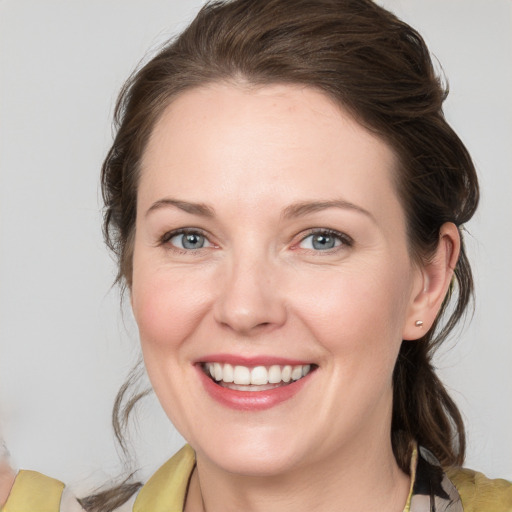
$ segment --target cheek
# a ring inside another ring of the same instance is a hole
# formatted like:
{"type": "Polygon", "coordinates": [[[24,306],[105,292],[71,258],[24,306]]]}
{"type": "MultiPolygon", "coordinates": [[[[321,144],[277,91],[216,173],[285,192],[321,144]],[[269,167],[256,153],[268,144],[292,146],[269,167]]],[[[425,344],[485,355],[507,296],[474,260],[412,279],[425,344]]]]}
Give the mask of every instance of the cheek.
{"type": "Polygon", "coordinates": [[[180,272],[167,272],[162,269],[153,271],[141,269],[134,271],[134,276],[132,290],[132,307],[139,330],[142,347],[146,355],[148,351],[162,353],[174,350],[187,340],[188,336],[197,326],[205,312],[208,294],[204,279],[194,279],[194,276],[180,272]]]}
{"type": "Polygon", "coordinates": [[[384,266],[372,269],[369,265],[356,271],[321,273],[308,279],[301,281],[301,286],[294,292],[296,312],[307,323],[315,338],[330,352],[331,356],[345,360],[344,364],[360,361],[372,365],[393,366],[401,341],[401,335],[406,316],[409,293],[409,283],[402,274],[390,266],[387,270],[384,266]]]}
{"type": "Polygon", "coordinates": [[[182,272],[164,272],[162,268],[155,271],[148,271],[148,267],[135,269],[132,290],[132,308],[138,327],[141,346],[145,366],[154,391],[169,418],[180,432],[190,431],[187,421],[190,415],[188,394],[184,392],[183,385],[190,376],[190,357],[194,346],[192,342],[193,334],[201,323],[207,308],[205,286],[200,287],[197,279],[193,279],[190,275],[184,276],[182,272]]]}

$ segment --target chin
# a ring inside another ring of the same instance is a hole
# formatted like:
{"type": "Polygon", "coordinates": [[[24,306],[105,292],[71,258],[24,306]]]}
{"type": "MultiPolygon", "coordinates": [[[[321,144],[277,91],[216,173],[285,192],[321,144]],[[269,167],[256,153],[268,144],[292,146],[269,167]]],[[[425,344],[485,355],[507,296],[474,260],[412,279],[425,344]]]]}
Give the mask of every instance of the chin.
{"type": "Polygon", "coordinates": [[[244,476],[263,477],[275,476],[289,472],[300,464],[300,448],[289,442],[283,442],[283,435],[270,436],[254,435],[246,432],[241,435],[229,435],[225,438],[221,435],[217,436],[215,446],[208,442],[204,451],[199,447],[195,447],[198,458],[205,457],[208,461],[224,471],[244,476]]]}

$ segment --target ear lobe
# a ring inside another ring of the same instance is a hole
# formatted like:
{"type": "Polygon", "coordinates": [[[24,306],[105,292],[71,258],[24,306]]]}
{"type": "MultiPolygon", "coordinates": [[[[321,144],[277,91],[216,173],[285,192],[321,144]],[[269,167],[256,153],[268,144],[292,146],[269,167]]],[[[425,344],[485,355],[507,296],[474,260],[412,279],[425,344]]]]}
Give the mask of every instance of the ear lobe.
{"type": "Polygon", "coordinates": [[[460,236],[457,227],[452,223],[445,223],[440,228],[438,245],[432,258],[428,261],[423,263],[418,270],[418,278],[413,290],[402,337],[405,340],[415,340],[421,338],[432,326],[437,316],[449,288],[460,251],[460,236]]]}

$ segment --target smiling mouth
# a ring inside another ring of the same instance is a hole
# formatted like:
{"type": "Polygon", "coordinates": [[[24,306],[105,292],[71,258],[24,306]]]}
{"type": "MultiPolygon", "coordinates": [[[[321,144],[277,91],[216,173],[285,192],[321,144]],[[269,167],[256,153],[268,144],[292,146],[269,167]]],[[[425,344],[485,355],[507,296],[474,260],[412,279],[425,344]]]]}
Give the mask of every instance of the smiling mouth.
{"type": "Polygon", "coordinates": [[[255,366],[251,367],[239,365],[232,365],[228,363],[209,362],[201,364],[203,372],[213,380],[217,385],[227,388],[240,391],[264,391],[288,385],[303,378],[316,369],[316,365],[309,364],[303,365],[285,365],[255,366]]]}

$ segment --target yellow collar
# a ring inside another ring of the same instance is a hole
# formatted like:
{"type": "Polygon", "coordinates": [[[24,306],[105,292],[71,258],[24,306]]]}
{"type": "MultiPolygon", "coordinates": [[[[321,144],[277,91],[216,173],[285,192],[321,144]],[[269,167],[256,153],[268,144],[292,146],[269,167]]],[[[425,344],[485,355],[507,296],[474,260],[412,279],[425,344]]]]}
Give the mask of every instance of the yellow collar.
{"type": "MultiPolygon", "coordinates": [[[[184,505],[190,477],[195,465],[195,454],[192,448],[187,444],[159,469],[142,488],[139,493],[133,507],[133,512],[183,512],[184,505]]],[[[413,470],[412,479],[414,481],[417,457],[417,450],[414,448],[411,466],[413,470]]],[[[410,494],[404,512],[409,512],[412,492],[412,482],[410,494]]]]}
{"type": "MultiPolygon", "coordinates": [[[[195,465],[195,452],[189,445],[185,446],[160,468],[141,489],[134,503],[133,512],[183,512],[189,481],[195,465]]],[[[403,512],[430,512],[441,507],[431,508],[431,501],[436,499],[436,504],[444,506],[443,510],[454,512],[462,511],[459,494],[456,489],[440,468],[436,469],[438,464],[430,453],[422,448],[420,449],[415,445],[412,452],[411,465],[411,486],[409,495],[403,512]],[[430,481],[432,468],[437,471],[443,480],[443,488],[438,488],[435,481],[430,481]],[[421,457],[423,473],[419,472],[419,463],[421,457]],[[429,491],[425,493],[427,486],[429,491]],[[419,450],[423,450],[422,455],[419,450]]]]}
{"type": "Polygon", "coordinates": [[[133,512],[182,512],[188,487],[188,483],[195,464],[195,454],[192,448],[187,444],[159,469],[142,488],[139,493],[133,507],[133,512]]]}

